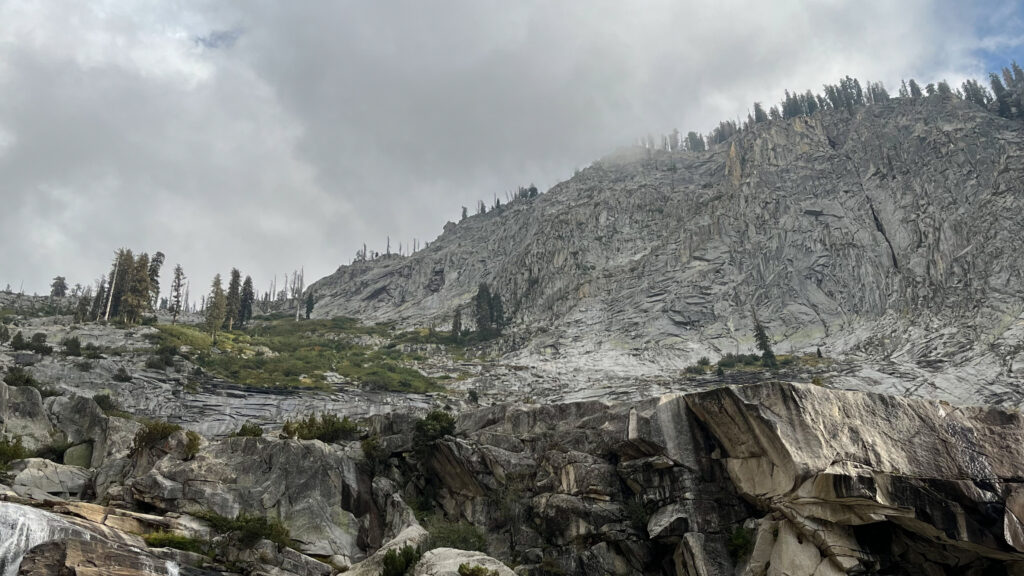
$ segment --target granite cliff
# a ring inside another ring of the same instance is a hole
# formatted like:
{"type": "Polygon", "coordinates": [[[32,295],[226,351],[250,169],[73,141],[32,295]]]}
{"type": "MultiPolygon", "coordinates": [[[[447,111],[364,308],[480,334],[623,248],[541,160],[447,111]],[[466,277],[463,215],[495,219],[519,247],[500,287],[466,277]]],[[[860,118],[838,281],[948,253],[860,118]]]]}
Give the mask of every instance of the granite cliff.
{"type": "Polygon", "coordinates": [[[670,375],[701,357],[752,350],[752,311],[764,321],[781,351],[822,349],[832,356],[855,358],[862,367],[838,385],[967,401],[1019,403],[1022,398],[1013,373],[1023,367],[1019,339],[1022,329],[1021,257],[1024,192],[1024,132],[1021,125],[966,103],[935,98],[896,100],[843,112],[764,122],[705,153],[628,150],[601,160],[542,195],[446,225],[443,235],[409,257],[393,255],[347,265],[311,286],[318,299],[314,316],[350,315],[369,321],[395,321],[402,325],[447,327],[457,307],[471,323],[470,302],[481,281],[501,292],[515,324],[498,349],[512,362],[535,368],[539,379],[560,381],[569,389],[585,381],[670,375]]]}

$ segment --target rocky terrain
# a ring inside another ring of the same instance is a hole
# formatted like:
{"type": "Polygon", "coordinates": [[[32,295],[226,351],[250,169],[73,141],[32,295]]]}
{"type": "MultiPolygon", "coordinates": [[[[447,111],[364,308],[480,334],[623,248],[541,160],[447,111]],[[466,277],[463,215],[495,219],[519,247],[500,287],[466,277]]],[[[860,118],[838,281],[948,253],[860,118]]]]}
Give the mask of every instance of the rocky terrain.
{"type": "Polygon", "coordinates": [[[824,350],[829,356],[853,360],[859,369],[834,381],[837,386],[971,402],[1019,405],[1023,396],[1015,375],[1023,367],[1019,341],[1022,331],[1021,261],[1024,166],[1023,125],[1004,119],[969,104],[935,98],[896,100],[854,110],[765,123],[705,153],[630,150],[601,160],[537,198],[516,200],[501,209],[446,225],[442,236],[409,257],[393,255],[345,266],[310,287],[318,298],[314,316],[352,315],[368,321],[389,320],[408,326],[449,326],[455,308],[464,308],[464,324],[473,322],[470,302],[482,280],[502,294],[515,324],[498,348],[510,363],[529,367],[531,382],[556,382],[569,393],[615,382],[629,388],[638,379],[670,378],[700,357],[752,351],[752,311],[756,311],[782,352],[824,350]]]}
{"type": "Polygon", "coordinates": [[[209,441],[179,431],[147,443],[136,438],[139,423],[104,414],[88,397],[42,398],[34,388],[0,387],[0,413],[6,431],[37,429],[67,440],[63,464],[37,458],[12,461],[0,492],[0,572],[7,574],[334,574],[381,574],[387,552],[411,544],[426,552],[410,574],[457,574],[460,565],[481,566],[506,574],[614,574],[1018,574],[1024,566],[1024,454],[1024,418],[1017,412],[773,382],[623,403],[593,402],[527,406],[500,405],[459,414],[452,430],[425,436],[418,419],[399,414],[374,416],[363,423],[360,439],[330,443],[262,437],[238,437],[209,441]],[[257,518],[285,528],[288,539],[224,524],[216,518],[257,518]],[[78,446],[88,446],[89,458],[75,455],[78,446]]]}

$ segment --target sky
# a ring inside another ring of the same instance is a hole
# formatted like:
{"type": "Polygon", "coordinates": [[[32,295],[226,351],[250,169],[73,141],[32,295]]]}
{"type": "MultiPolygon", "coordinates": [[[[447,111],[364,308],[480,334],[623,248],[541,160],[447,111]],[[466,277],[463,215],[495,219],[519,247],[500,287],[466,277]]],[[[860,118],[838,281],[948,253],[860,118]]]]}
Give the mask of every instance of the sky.
{"type": "Polygon", "coordinates": [[[902,77],[928,81],[980,78],[1014,58],[1024,62],[1024,1],[882,0],[747,1],[473,0],[358,2],[339,0],[26,1],[0,0],[0,286],[47,294],[53,276],[88,285],[108,270],[116,248],[166,253],[165,292],[173,264],[182,264],[196,296],[207,290],[213,275],[237,267],[264,291],[273,277],[304,266],[307,283],[349,262],[365,242],[371,251],[432,240],[467,207],[533,182],[544,191],[592,161],[649,133],[708,131],[721,120],[745,117],[753,101],[776,103],[784,90],[816,90],[844,75],[885,83],[894,94],[902,77]]]}

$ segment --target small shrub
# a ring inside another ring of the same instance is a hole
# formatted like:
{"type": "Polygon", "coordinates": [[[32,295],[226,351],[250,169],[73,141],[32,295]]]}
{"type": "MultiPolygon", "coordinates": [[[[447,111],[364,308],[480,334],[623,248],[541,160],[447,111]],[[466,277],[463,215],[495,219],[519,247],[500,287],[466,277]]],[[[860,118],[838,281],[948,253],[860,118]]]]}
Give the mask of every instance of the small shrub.
{"type": "Polygon", "coordinates": [[[318,418],[314,413],[303,420],[294,421],[286,421],[281,432],[288,438],[296,438],[304,440],[316,439],[328,443],[355,439],[358,435],[358,426],[347,417],[341,418],[333,414],[324,414],[318,418]]]}
{"type": "Polygon", "coordinates": [[[213,513],[197,514],[197,516],[209,522],[215,531],[224,534],[235,534],[240,544],[247,547],[251,547],[264,538],[284,547],[289,547],[293,546],[288,530],[277,520],[259,516],[253,516],[242,514],[233,519],[213,513]]]}
{"type": "Polygon", "coordinates": [[[53,348],[46,343],[47,336],[43,333],[39,332],[34,334],[31,339],[29,346],[30,350],[42,355],[48,355],[53,352],[53,348]]]}
{"type": "Polygon", "coordinates": [[[263,429],[256,423],[246,421],[248,422],[243,423],[240,428],[233,436],[238,437],[262,437],[263,433],[263,429]]]}
{"type": "Polygon", "coordinates": [[[20,367],[11,367],[8,371],[3,380],[8,386],[22,387],[25,386],[38,387],[39,383],[31,375],[28,371],[20,367]]]}
{"type": "Polygon", "coordinates": [[[688,365],[684,370],[684,374],[695,375],[705,375],[706,371],[705,367],[698,365],[688,365]]]}
{"type": "Polygon", "coordinates": [[[479,395],[476,389],[470,389],[468,392],[468,397],[471,402],[475,404],[479,403],[479,395]]]}
{"type": "Polygon", "coordinates": [[[76,369],[82,372],[88,372],[93,369],[93,365],[89,360],[85,360],[74,363],[76,369]]]}
{"type": "Polygon", "coordinates": [[[716,375],[720,377],[724,376],[725,372],[722,366],[720,364],[716,369],[716,375]]]}
{"type": "Polygon", "coordinates": [[[735,562],[749,555],[753,550],[754,544],[753,531],[742,526],[737,526],[730,534],[727,544],[727,550],[731,559],[735,562]]]}
{"type": "Polygon", "coordinates": [[[427,519],[425,527],[429,533],[425,550],[431,550],[437,548],[453,548],[471,551],[486,552],[487,541],[485,536],[479,528],[467,522],[447,522],[442,516],[436,516],[427,519]]]}
{"type": "Polygon", "coordinates": [[[30,452],[24,447],[20,435],[13,438],[9,438],[5,436],[0,436],[0,471],[6,470],[9,463],[15,460],[27,458],[31,456],[30,452]]]}
{"type": "Polygon", "coordinates": [[[88,343],[83,346],[83,356],[87,359],[94,360],[103,359],[104,357],[100,348],[96,344],[92,343],[88,343]]]}
{"type": "Polygon", "coordinates": [[[423,419],[416,422],[414,430],[413,441],[413,447],[420,453],[437,440],[447,436],[454,435],[455,431],[455,419],[449,414],[442,410],[433,410],[423,419]]]}
{"type": "Polygon", "coordinates": [[[165,440],[172,434],[182,429],[179,425],[159,420],[149,420],[143,424],[135,436],[132,451],[135,452],[141,449],[152,448],[165,440]]]}
{"type": "Polygon", "coordinates": [[[11,348],[16,351],[29,350],[31,346],[29,342],[25,340],[21,332],[22,331],[17,331],[11,340],[11,348]]]}
{"type": "Polygon", "coordinates": [[[697,365],[701,367],[709,367],[710,365],[710,361],[707,356],[703,356],[697,361],[697,365]]]}
{"type": "Polygon", "coordinates": [[[78,357],[82,355],[82,350],[79,338],[76,336],[74,337],[65,338],[62,342],[66,356],[74,357],[78,357]]]}
{"type": "Polygon", "coordinates": [[[464,563],[459,565],[458,572],[459,576],[499,576],[499,571],[490,569],[480,565],[471,565],[464,563]]]}
{"type": "Polygon", "coordinates": [[[375,435],[365,439],[361,443],[361,448],[372,473],[376,475],[384,471],[387,465],[388,460],[390,457],[390,453],[381,442],[379,436],[375,435]]]}
{"type": "Polygon", "coordinates": [[[124,366],[120,366],[113,376],[113,380],[119,382],[126,383],[132,381],[132,377],[131,375],[124,366]]]}
{"type": "Polygon", "coordinates": [[[0,324],[0,345],[7,343],[10,339],[10,335],[9,328],[4,324],[0,324]]]}
{"type": "Polygon", "coordinates": [[[412,573],[413,569],[420,558],[421,554],[419,550],[411,546],[407,545],[399,549],[391,549],[386,552],[382,560],[382,576],[404,576],[412,573]]]}
{"type": "Polygon", "coordinates": [[[187,439],[185,449],[186,460],[191,460],[198,454],[201,442],[201,437],[195,432],[190,430],[186,432],[187,439]]]}
{"type": "Polygon", "coordinates": [[[147,546],[153,548],[171,548],[208,556],[210,553],[210,544],[206,541],[195,539],[182,535],[162,531],[143,535],[143,538],[147,546]]]}

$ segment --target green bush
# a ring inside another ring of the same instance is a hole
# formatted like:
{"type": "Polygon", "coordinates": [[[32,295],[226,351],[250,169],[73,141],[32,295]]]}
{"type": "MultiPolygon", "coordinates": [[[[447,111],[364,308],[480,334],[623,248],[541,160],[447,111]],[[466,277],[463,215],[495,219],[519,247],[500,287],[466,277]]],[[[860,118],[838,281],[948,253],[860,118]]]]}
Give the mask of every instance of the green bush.
{"type": "Polygon", "coordinates": [[[177,534],[161,531],[153,533],[142,535],[147,546],[153,548],[171,548],[209,556],[211,549],[209,542],[177,534]]]}
{"type": "Polygon", "coordinates": [[[21,331],[16,332],[11,340],[11,345],[12,349],[17,351],[28,350],[30,349],[30,345],[28,341],[25,340],[21,332],[21,331]]]}
{"type": "Polygon", "coordinates": [[[327,443],[331,443],[346,440],[352,440],[358,437],[359,430],[357,425],[347,417],[341,418],[333,414],[324,414],[318,418],[316,414],[311,414],[307,418],[296,421],[285,421],[282,431],[285,437],[306,440],[316,439],[327,443]]]}
{"type": "Polygon", "coordinates": [[[706,367],[710,366],[710,361],[707,356],[703,356],[697,361],[697,365],[702,367],[706,367]]]}
{"type": "Polygon", "coordinates": [[[82,350],[79,338],[76,336],[65,338],[62,342],[66,356],[77,357],[82,355],[82,350]]]}
{"type": "Polygon", "coordinates": [[[131,375],[124,366],[120,366],[112,377],[114,381],[125,383],[133,381],[131,375]]]}
{"type": "Polygon", "coordinates": [[[413,437],[413,446],[417,451],[421,451],[425,449],[435,441],[446,436],[454,435],[455,431],[455,419],[449,414],[442,410],[433,410],[423,419],[416,422],[413,437]]]}
{"type": "Polygon", "coordinates": [[[731,559],[735,562],[747,556],[753,551],[754,543],[754,536],[753,531],[742,526],[737,526],[730,534],[729,539],[726,544],[728,553],[731,559]]]}
{"type": "MultiPolygon", "coordinates": [[[[10,335],[9,328],[4,324],[0,324],[0,345],[7,343],[10,339],[10,335]]],[[[819,358],[820,356],[820,348],[819,350],[819,358]]]]}
{"type": "Polygon", "coordinates": [[[375,435],[365,439],[361,443],[361,447],[372,474],[377,475],[385,470],[390,456],[390,452],[381,442],[379,436],[375,435]]]}
{"type": "Polygon", "coordinates": [[[471,551],[486,552],[487,543],[486,538],[482,531],[474,525],[462,521],[453,523],[446,521],[440,514],[427,519],[425,527],[429,533],[425,549],[430,550],[437,548],[453,548],[471,551]]]}
{"type": "Polygon", "coordinates": [[[104,357],[100,348],[96,344],[92,343],[88,343],[83,346],[83,356],[87,359],[94,360],[103,359],[104,357]]]}
{"type": "Polygon", "coordinates": [[[8,371],[3,380],[8,386],[29,387],[35,388],[43,398],[63,395],[59,390],[44,385],[31,376],[28,371],[20,367],[11,367],[8,371]]]}
{"type": "Polygon", "coordinates": [[[20,436],[16,436],[12,439],[5,436],[0,436],[0,471],[6,470],[9,463],[13,461],[30,457],[31,453],[24,447],[20,436]]]}
{"type": "Polygon", "coordinates": [[[165,440],[171,435],[182,429],[179,425],[159,420],[150,420],[145,422],[136,434],[133,445],[133,452],[143,449],[153,448],[165,440]]]}
{"type": "Polygon", "coordinates": [[[104,413],[109,416],[116,416],[124,418],[128,418],[132,415],[124,410],[109,394],[100,394],[92,397],[93,401],[97,404],[104,413]]]}
{"type": "Polygon", "coordinates": [[[256,423],[246,421],[248,422],[243,423],[240,428],[233,436],[238,437],[262,437],[263,433],[263,429],[256,423]]]}
{"type": "Polygon", "coordinates": [[[201,443],[201,438],[198,433],[191,430],[186,432],[185,460],[190,460],[198,454],[201,443]]]}
{"type": "Polygon", "coordinates": [[[74,367],[78,370],[82,372],[88,372],[92,370],[94,366],[89,360],[85,360],[74,363],[74,367]]]}
{"type": "Polygon", "coordinates": [[[43,333],[40,332],[33,335],[29,344],[29,349],[32,351],[42,355],[48,355],[53,352],[53,348],[47,344],[47,336],[43,333]]]}
{"type": "Polygon", "coordinates": [[[215,531],[224,534],[233,534],[237,536],[238,540],[243,546],[250,547],[254,545],[262,539],[270,540],[280,546],[289,547],[293,546],[288,530],[277,520],[259,516],[253,516],[242,514],[233,519],[213,513],[197,514],[197,516],[209,522],[215,531]]]}
{"type": "Polygon", "coordinates": [[[387,551],[384,556],[382,562],[383,568],[381,574],[383,576],[404,576],[412,573],[413,569],[420,558],[421,554],[419,550],[411,546],[407,545],[398,550],[393,548],[387,551]]]}
{"type": "Polygon", "coordinates": [[[458,572],[459,576],[499,576],[499,571],[490,569],[480,565],[471,565],[464,563],[459,565],[458,572]]]}

